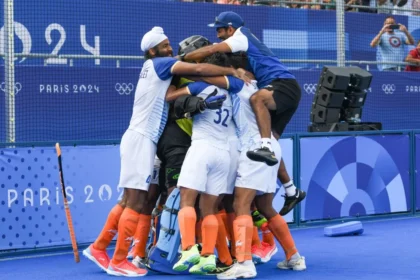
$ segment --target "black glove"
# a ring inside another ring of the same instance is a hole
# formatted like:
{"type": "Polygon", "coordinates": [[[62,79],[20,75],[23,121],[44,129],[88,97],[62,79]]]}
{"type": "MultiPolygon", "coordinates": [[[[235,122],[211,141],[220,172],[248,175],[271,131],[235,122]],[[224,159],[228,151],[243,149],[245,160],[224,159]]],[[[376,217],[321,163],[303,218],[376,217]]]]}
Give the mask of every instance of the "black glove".
{"type": "Polygon", "coordinates": [[[217,92],[218,93],[217,89],[215,89],[214,92],[209,95],[208,96],[204,101],[203,105],[204,107],[204,109],[216,110],[221,108],[223,104],[223,103],[226,99],[226,95],[222,95],[216,96],[217,92]]]}

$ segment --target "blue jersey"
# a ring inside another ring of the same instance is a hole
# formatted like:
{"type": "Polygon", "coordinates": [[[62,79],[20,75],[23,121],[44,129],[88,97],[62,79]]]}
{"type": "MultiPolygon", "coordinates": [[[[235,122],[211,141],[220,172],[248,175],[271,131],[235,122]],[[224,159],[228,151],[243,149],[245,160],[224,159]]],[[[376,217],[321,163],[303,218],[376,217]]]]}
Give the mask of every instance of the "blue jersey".
{"type": "Polygon", "coordinates": [[[261,88],[266,86],[271,83],[275,79],[280,78],[295,79],[295,76],[289,72],[286,66],[282,64],[272,51],[259,40],[248,28],[242,27],[236,30],[233,36],[224,41],[228,44],[233,53],[243,51],[247,53],[249,64],[258,82],[258,87],[261,88]]]}
{"type": "Polygon", "coordinates": [[[134,101],[132,117],[130,122],[129,129],[136,131],[139,133],[144,135],[155,143],[157,143],[165,127],[168,115],[168,105],[166,101],[166,93],[170,85],[172,78],[172,70],[174,65],[179,61],[171,57],[159,57],[157,58],[149,59],[144,63],[136,89],[134,101]]]}

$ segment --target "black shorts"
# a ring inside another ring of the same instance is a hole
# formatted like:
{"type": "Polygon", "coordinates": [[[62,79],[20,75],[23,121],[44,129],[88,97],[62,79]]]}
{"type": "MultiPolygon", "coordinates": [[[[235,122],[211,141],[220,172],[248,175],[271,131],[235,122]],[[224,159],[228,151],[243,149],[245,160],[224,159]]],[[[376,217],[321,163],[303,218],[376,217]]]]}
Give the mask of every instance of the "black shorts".
{"type": "Polygon", "coordinates": [[[165,187],[165,188],[169,187],[176,186],[181,168],[187,152],[191,144],[191,137],[185,132],[180,128],[176,122],[172,120],[168,120],[167,124],[162,134],[157,146],[157,155],[161,162],[161,173],[159,179],[160,185],[165,187]]]}
{"type": "Polygon", "coordinates": [[[273,91],[273,98],[276,104],[276,110],[270,111],[272,129],[280,136],[282,135],[288,123],[289,123],[298,107],[301,97],[301,89],[299,85],[295,79],[275,79],[267,86],[264,88],[273,91]]]}

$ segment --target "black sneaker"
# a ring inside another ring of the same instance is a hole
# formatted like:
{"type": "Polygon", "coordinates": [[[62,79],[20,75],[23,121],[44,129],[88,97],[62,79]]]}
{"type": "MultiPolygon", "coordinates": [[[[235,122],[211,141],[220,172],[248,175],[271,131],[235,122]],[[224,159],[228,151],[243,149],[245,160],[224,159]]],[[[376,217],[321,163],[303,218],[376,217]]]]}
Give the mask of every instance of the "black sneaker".
{"type": "Polygon", "coordinates": [[[253,151],[247,151],[247,157],[252,160],[255,161],[261,162],[265,162],[267,165],[272,166],[276,165],[278,162],[278,161],[275,156],[274,152],[270,151],[267,147],[262,147],[264,148],[260,148],[253,151]]]}
{"type": "Polygon", "coordinates": [[[216,268],[212,271],[207,273],[207,275],[215,275],[220,274],[226,271],[232,267],[235,262],[231,262],[233,263],[231,265],[227,265],[223,263],[218,259],[216,261],[216,268]]]}
{"type": "Polygon", "coordinates": [[[285,202],[283,207],[280,211],[279,213],[281,216],[285,216],[287,214],[299,203],[306,197],[306,192],[296,189],[296,193],[294,196],[290,196],[284,195],[285,199],[285,202]]]}

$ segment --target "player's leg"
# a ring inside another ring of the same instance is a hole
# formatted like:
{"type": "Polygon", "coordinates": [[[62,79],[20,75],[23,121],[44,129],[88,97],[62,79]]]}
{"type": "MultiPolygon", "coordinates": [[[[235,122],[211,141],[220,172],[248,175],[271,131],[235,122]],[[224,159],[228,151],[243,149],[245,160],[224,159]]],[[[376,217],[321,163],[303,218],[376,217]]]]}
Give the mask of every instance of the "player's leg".
{"type": "MultiPolygon", "coordinates": [[[[280,211],[280,215],[284,216],[289,213],[292,209],[306,197],[306,192],[303,191],[296,188],[287,171],[283,158],[282,157],[278,171],[278,178],[282,184],[285,190],[285,200],[284,205],[280,211]]],[[[272,123],[274,137],[279,140],[284,130],[296,111],[296,107],[292,107],[285,110],[280,114],[273,116],[273,125],[272,123]]],[[[293,103],[290,99],[288,103],[293,103]]]]}
{"type": "Polygon", "coordinates": [[[111,210],[108,215],[107,219],[103,228],[94,243],[84,250],[83,251],[83,255],[90,260],[100,267],[105,272],[109,265],[110,259],[106,251],[106,249],[109,245],[117,233],[119,220],[124,209],[126,204],[127,198],[126,192],[124,192],[122,198],[111,210]]]}
{"type": "MultiPolygon", "coordinates": [[[[218,197],[220,202],[219,201],[218,211],[216,215],[218,222],[218,231],[217,235],[216,248],[218,256],[218,260],[216,262],[216,269],[215,273],[220,273],[225,271],[230,268],[233,263],[232,255],[231,255],[227,240],[232,243],[232,238],[231,238],[228,230],[229,226],[228,218],[226,210],[224,208],[224,198],[225,194],[218,197]]],[[[234,208],[231,206],[232,210],[234,208]]]]}
{"type": "Polygon", "coordinates": [[[214,253],[215,248],[218,235],[218,231],[219,225],[218,220],[216,216],[218,205],[219,199],[217,195],[201,193],[199,203],[200,210],[200,214],[202,217],[201,229],[202,241],[202,247],[199,262],[190,268],[189,272],[193,274],[206,274],[209,272],[213,272],[216,268],[216,259],[214,253]]]}
{"type": "Polygon", "coordinates": [[[259,90],[250,98],[250,102],[256,117],[257,124],[260,132],[262,142],[260,147],[252,151],[248,151],[247,156],[252,160],[262,162],[266,162],[269,166],[275,165],[278,161],[274,154],[272,150],[271,143],[271,121],[270,110],[276,110],[276,105],[271,88],[264,88],[259,90]]]}
{"type": "Polygon", "coordinates": [[[151,140],[136,132],[127,130],[122,139],[120,147],[121,163],[120,181],[119,186],[124,187],[127,197],[126,206],[121,215],[118,226],[118,236],[115,251],[112,259],[107,270],[108,274],[119,276],[142,276],[147,274],[147,270],[138,268],[127,260],[127,255],[137,227],[140,213],[147,198],[147,195],[153,171],[156,146],[151,140]]]}
{"type": "Polygon", "coordinates": [[[220,228],[224,229],[224,225],[223,220],[217,218],[217,214],[219,210],[219,206],[222,200],[224,194],[227,190],[227,186],[230,164],[230,159],[228,150],[223,150],[207,144],[206,147],[203,146],[207,152],[207,170],[208,168],[206,187],[205,191],[200,194],[200,213],[203,217],[202,228],[202,236],[203,242],[200,261],[197,265],[193,266],[190,270],[191,273],[214,273],[216,269],[216,257],[214,253],[216,243],[219,237],[219,244],[218,249],[221,251],[223,260],[232,264],[226,240],[226,231],[222,232],[223,236],[218,234],[220,228]],[[220,239],[224,240],[224,244],[220,243],[220,239]]]}
{"type": "MultiPolygon", "coordinates": [[[[274,196],[274,193],[268,193],[256,197],[256,201],[257,207],[260,213],[266,217],[268,221],[268,228],[273,234],[281,245],[284,251],[286,258],[283,262],[278,263],[278,267],[282,269],[304,270],[306,269],[305,258],[300,255],[296,247],[288,226],[286,222],[283,217],[279,215],[273,207],[272,204],[274,196]]],[[[273,247],[266,247],[264,248],[268,253],[267,257],[271,258],[272,254],[273,256],[277,250],[273,247]]]]}
{"type": "Polygon", "coordinates": [[[181,199],[180,206],[180,210],[178,214],[178,220],[180,231],[182,238],[181,242],[182,248],[181,257],[177,263],[172,267],[176,271],[185,271],[192,264],[199,263],[200,255],[195,238],[195,230],[197,219],[195,207],[196,200],[198,193],[205,190],[207,173],[205,149],[204,151],[199,145],[193,142],[187,153],[180,172],[178,183],[181,199]]]}

